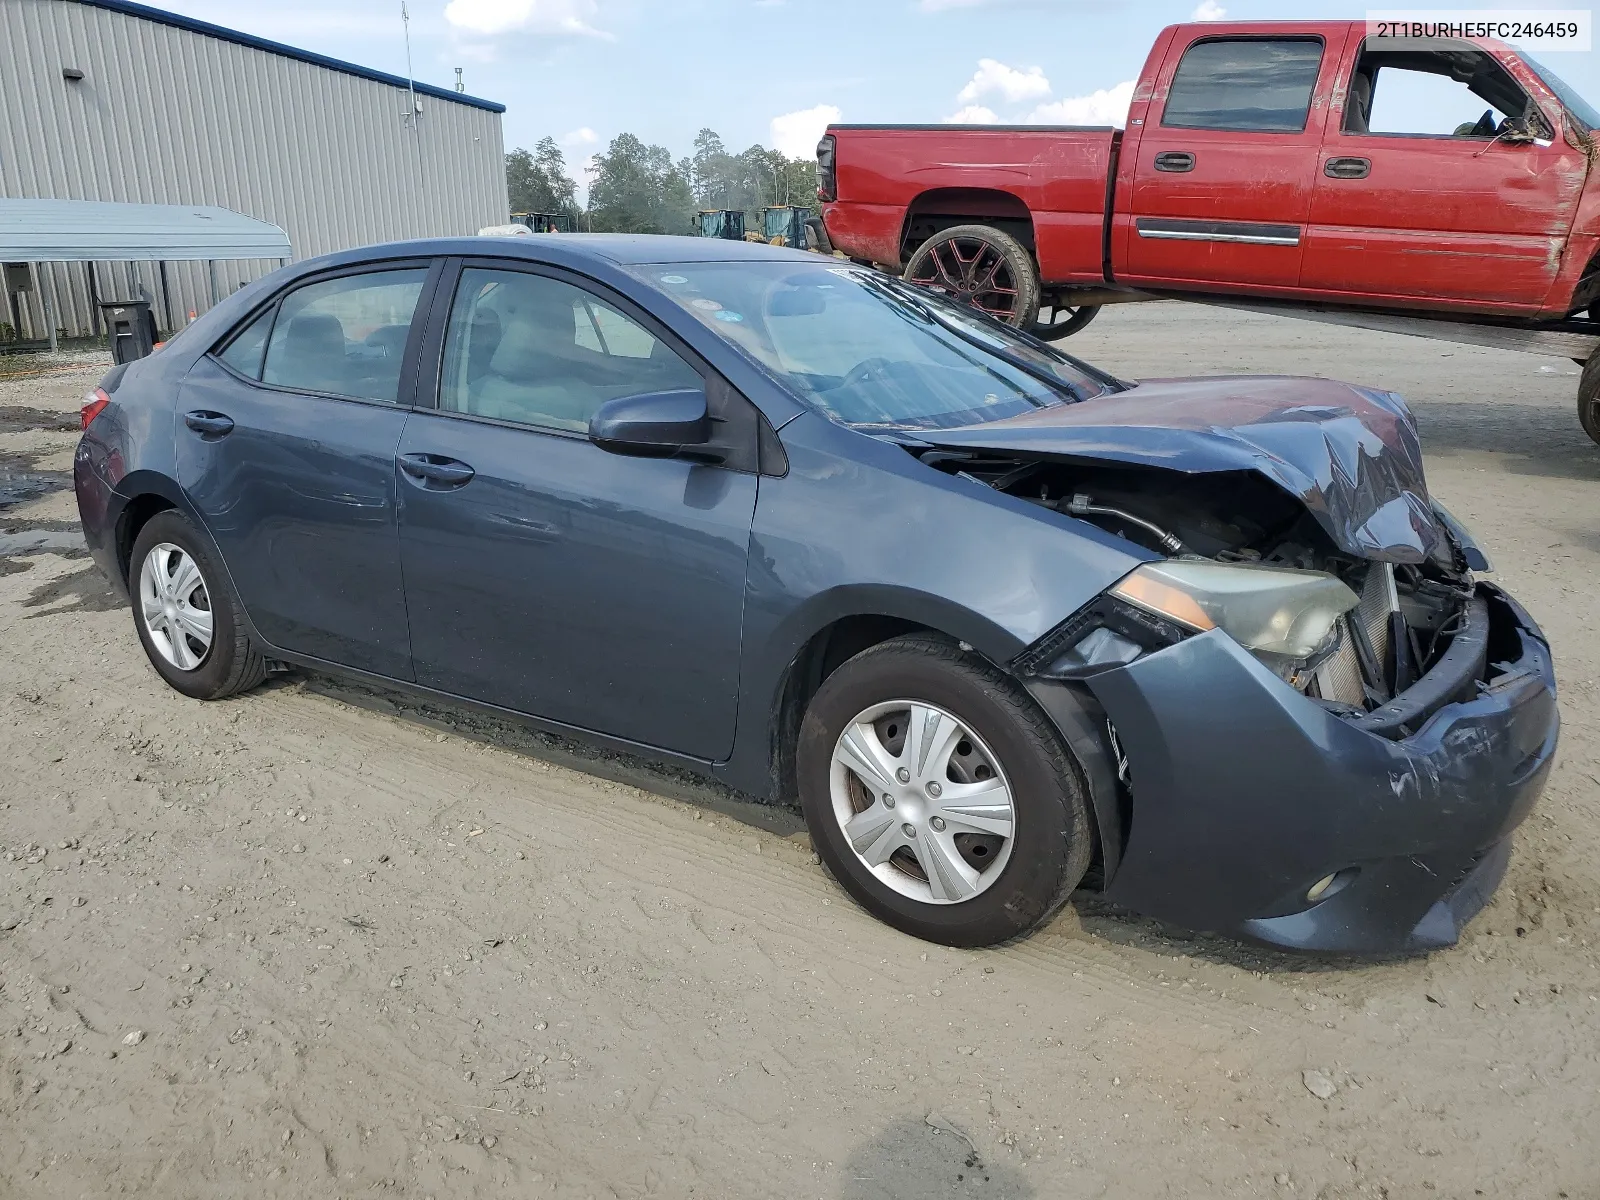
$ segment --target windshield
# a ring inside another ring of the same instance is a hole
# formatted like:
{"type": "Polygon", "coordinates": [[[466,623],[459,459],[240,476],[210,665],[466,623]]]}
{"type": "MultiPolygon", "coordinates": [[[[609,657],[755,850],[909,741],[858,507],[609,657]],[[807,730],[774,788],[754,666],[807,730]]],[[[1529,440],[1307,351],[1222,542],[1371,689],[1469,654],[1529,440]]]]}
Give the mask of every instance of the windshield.
{"type": "Polygon", "coordinates": [[[749,355],[808,403],[836,421],[853,426],[933,429],[984,423],[1096,395],[1117,385],[1111,379],[1065,355],[972,312],[878,272],[820,258],[815,262],[728,262],[657,264],[634,269],[705,325],[749,355]]]}
{"type": "Polygon", "coordinates": [[[1600,114],[1583,97],[1551,70],[1525,53],[1522,57],[1552,92],[1558,97],[1569,113],[1583,128],[1585,132],[1591,132],[1600,127],[1600,114]]]}

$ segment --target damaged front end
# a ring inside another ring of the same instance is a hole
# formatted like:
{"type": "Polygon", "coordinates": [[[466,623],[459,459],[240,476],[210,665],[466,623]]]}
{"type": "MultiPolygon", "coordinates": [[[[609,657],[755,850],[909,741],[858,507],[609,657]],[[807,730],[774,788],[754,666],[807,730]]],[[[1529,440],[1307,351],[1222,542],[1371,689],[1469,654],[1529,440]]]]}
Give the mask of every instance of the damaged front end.
{"type": "Polygon", "coordinates": [[[1141,420],[1113,425],[1099,400],[1057,414],[939,433],[917,452],[929,464],[1093,525],[1157,555],[1036,641],[1011,664],[1084,761],[1101,835],[1106,896],[1151,916],[1289,947],[1366,952],[1417,951],[1450,944],[1496,886],[1509,855],[1508,835],[1536,801],[1553,758],[1558,722],[1549,650],[1537,626],[1504,592],[1473,577],[1489,564],[1456,520],[1427,497],[1412,420],[1397,397],[1319,381],[1292,381],[1322,392],[1316,404],[1283,405],[1284,381],[1237,381],[1224,406],[1245,421],[1224,425],[1199,405],[1172,415],[1173,384],[1153,387],[1150,406],[1131,407],[1143,386],[1109,399],[1141,420]]]}

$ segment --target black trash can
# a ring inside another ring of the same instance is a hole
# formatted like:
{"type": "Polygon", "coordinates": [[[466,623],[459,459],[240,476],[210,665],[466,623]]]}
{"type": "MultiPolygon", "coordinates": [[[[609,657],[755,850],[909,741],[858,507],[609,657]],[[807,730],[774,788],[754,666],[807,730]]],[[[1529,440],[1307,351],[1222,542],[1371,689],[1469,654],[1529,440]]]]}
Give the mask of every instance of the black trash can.
{"type": "Polygon", "coordinates": [[[151,354],[157,339],[155,320],[150,302],[142,300],[101,302],[100,307],[110,342],[113,362],[119,364],[133,361],[151,354]]]}

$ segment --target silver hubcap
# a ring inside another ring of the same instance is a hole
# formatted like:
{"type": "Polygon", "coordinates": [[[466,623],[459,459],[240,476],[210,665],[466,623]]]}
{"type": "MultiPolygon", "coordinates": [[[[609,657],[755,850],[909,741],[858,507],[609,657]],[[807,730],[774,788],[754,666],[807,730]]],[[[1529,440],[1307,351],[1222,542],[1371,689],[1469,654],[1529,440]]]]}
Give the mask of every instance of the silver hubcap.
{"type": "Polygon", "coordinates": [[[987,890],[1002,873],[1012,849],[1015,813],[1011,790],[998,761],[984,742],[955,716],[938,707],[918,701],[896,700],[872,706],[852,720],[840,735],[832,757],[830,785],[834,814],[856,856],[880,881],[905,896],[928,903],[949,904],[968,900],[987,890]]]}
{"type": "Polygon", "coordinates": [[[141,569],[139,589],[140,615],[151,642],[166,661],[181,671],[195,670],[206,657],[213,638],[213,619],[205,582],[196,563],[181,547],[168,543],[161,543],[152,548],[145,558],[141,569]]]}

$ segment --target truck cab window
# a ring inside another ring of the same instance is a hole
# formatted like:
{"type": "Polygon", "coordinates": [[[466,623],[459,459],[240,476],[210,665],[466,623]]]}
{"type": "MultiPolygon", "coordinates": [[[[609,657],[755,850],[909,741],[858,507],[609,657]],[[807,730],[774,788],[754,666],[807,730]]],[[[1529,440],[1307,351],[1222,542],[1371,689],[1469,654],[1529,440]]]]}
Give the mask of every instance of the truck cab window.
{"type": "Polygon", "coordinates": [[[1172,81],[1162,119],[1163,126],[1234,131],[1303,132],[1323,54],[1323,43],[1317,38],[1215,38],[1195,42],[1185,52],[1172,81]]]}
{"type": "Polygon", "coordinates": [[[1547,138],[1551,134],[1539,112],[1509,72],[1489,54],[1473,47],[1435,51],[1362,51],[1347,91],[1342,129],[1347,133],[1490,138],[1509,132],[1524,132],[1547,138]]]}

